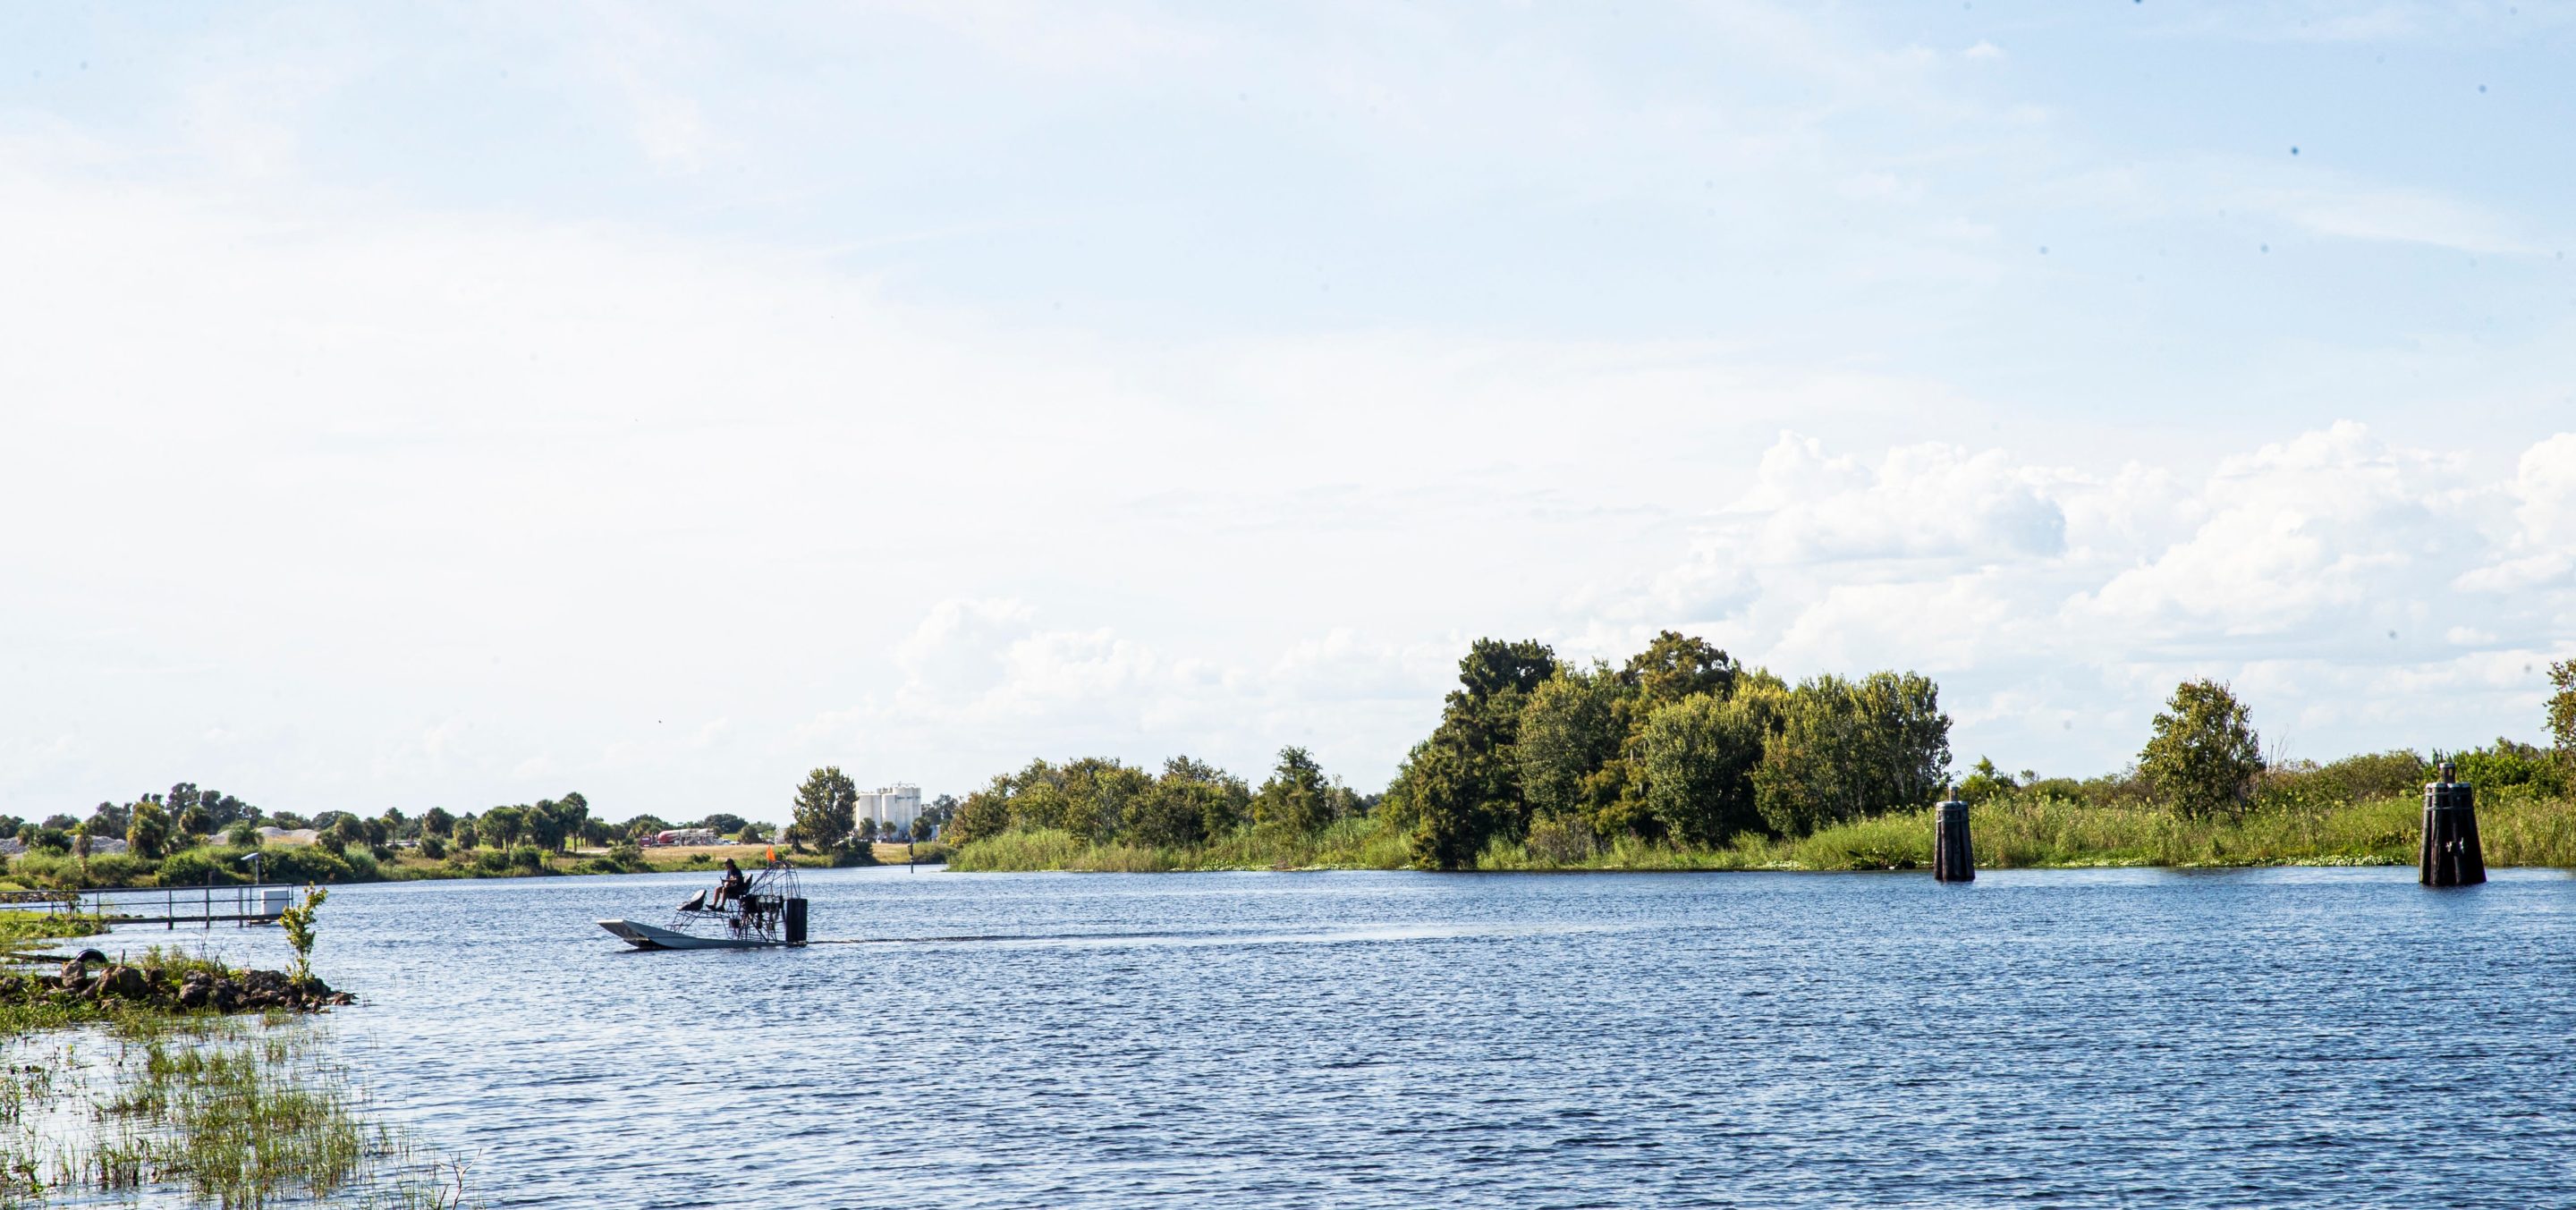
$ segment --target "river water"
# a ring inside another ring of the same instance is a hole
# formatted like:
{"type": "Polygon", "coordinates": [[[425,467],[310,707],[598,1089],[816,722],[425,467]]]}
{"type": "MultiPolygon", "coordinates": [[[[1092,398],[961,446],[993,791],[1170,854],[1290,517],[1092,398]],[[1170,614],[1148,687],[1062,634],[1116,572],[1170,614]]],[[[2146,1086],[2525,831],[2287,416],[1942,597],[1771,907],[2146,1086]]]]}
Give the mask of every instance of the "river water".
{"type": "MultiPolygon", "coordinates": [[[[2404,870],[1990,872],[1954,888],[1919,874],[1433,875],[1424,874],[970,875],[893,868],[808,873],[816,938],[859,942],[785,951],[636,954],[592,924],[611,915],[656,922],[705,876],[398,883],[332,890],[315,968],[363,998],[331,1027],[381,1106],[466,1165],[496,1207],[1989,1205],[2576,1206],[2576,878],[2509,870],[2481,889],[2426,891],[2404,870]]],[[[283,951],[273,932],[213,934],[227,953],[274,963],[283,951]]]]}

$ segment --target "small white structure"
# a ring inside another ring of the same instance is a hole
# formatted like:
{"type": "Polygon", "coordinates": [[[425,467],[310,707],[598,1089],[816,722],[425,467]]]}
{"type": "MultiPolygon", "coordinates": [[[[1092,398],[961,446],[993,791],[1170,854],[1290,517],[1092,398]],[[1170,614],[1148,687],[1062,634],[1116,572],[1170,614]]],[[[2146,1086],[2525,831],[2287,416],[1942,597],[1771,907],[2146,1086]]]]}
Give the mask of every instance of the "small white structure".
{"type": "Polygon", "coordinates": [[[703,828],[667,829],[639,841],[639,847],[710,846],[721,843],[720,838],[713,829],[703,828]]]}
{"type": "Polygon", "coordinates": [[[875,821],[881,832],[889,828],[908,832],[919,815],[921,803],[920,790],[915,784],[899,782],[873,791],[859,793],[857,797],[856,817],[875,821]]]}

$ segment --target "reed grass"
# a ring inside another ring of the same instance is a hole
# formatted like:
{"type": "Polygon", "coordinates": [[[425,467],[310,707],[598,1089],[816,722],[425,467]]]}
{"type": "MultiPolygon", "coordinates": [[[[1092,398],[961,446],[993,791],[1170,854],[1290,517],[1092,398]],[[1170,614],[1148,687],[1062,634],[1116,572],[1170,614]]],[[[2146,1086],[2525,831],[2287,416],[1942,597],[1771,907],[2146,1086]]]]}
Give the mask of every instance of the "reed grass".
{"type": "Polygon", "coordinates": [[[0,1070],[0,1208],[144,1201],[251,1210],[280,1203],[451,1210],[471,1202],[465,1174],[452,1160],[420,1157],[406,1134],[368,1119],[366,1101],[345,1068],[331,1059],[318,1024],[281,1015],[260,1020],[120,1010],[95,1031],[12,1038],[0,1070]]]}
{"type": "MultiPolygon", "coordinates": [[[[2422,803],[2414,797],[2381,796],[2346,802],[2279,805],[2237,816],[2185,819],[2152,804],[2100,805],[2052,794],[2026,793],[1989,799],[1973,808],[1976,860],[1985,868],[2171,867],[2408,865],[2416,861],[2422,803]]],[[[1353,817],[1312,835],[1249,826],[1192,849],[1092,843],[1060,830],[1013,831],[973,841],[952,853],[948,868],[964,872],[1053,871],[1110,872],[1324,868],[1397,869],[1410,864],[1406,836],[1385,821],[1353,817]]],[[[1929,807],[1870,816],[1793,838],[1740,834],[1724,846],[1696,847],[1628,836],[1584,842],[1571,851],[1561,842],[1496,841],[1478,857],[1478,870],[1858,870],[1928,868],[1932,859],[1932,813],[1929,807]]],[[[2478,817],[2487,865],[2576,868],[2576,800],[2509,787],[2480,796],[2478,817]]]]}

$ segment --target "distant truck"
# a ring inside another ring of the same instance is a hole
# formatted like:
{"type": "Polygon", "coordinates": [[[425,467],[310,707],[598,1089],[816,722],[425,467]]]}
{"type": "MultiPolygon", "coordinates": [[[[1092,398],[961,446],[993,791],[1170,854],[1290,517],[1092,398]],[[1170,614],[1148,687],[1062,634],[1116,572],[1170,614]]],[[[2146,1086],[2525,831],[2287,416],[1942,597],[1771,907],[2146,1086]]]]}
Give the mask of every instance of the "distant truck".
{"type": "Polygon", "coordinates": [[[715,830],[708,828],[665,829],[639,841],[639,847],[708,846],[719,844],[721,840],[715,830]]]}

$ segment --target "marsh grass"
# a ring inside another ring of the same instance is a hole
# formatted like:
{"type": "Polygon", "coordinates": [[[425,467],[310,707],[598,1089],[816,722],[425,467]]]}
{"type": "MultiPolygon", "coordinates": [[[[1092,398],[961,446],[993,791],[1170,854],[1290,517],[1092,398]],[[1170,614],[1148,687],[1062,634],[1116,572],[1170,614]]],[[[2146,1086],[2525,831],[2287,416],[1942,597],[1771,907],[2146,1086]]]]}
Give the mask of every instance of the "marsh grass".
{"type": "Polygon", "coordinates": [[[42,911],[22,908],[0,909],[0,948],[18,943],[95,935],[107,931],[107,922],[97,914],[42,911]]]}
{"type": "MultiPolygon", "coordinates": [[[[1972,810],[1976,858],[1982,868],[2175,867],[2409,865],[2416,860],[2422,803],[2413,796],[2379,796],[2356,801],[2287,803],[2233,817],[2185,819],[2152,804],[2098,805],[2046,793],[1989,799],[1972,810]]],[[[1792,838],[1740,834],[1724,846],[1694,847],[1623,836],[1604,841],[1539,827],[1526,842],[1496,841],[1480,854],[1475,868],[1488,871],[1673,870],[1875,870],[1928,868],[1932,859],[1932,812],[1927,808],[1883,813],[1792,838]]],[[[1380,820],[1354,817],[1310,836],[1246,827],[1202,847],[1177,849],[1088,844],[1064,831],[1014,831],[972,842],[953,853],[948,868],[971,872],[1064,870],[1089,872],[1406,867],[1410,857],[1404,834],[1380,820]]],[[[2576,801],[2513,787],[2480,795],[2478,818],[2487,865],[2576,868],[2576,801]]]]}
{"type": "Polygon", "coordinates": [[[420,1158],[406,1134],[369,1119],[366,1101],[345,1067],[330,1058],[320,1023],[281,1014],[256,1019],[118,1010],[90,1029],[14,1037],[0,1058],[0,1207],[40,1207],[71,1201],[165,1202],[248,1210],[280,1203],[403,1208],[460,1207],[469,1203],[465,1174],[453,1161],[420,1158]]]}
{"type": "Polygon", "coordinates": [[[1274,826],[1247,826],[1198,847],[1152,847],[1124,844],[1090,844],[1067,832],[1053,829],[1016,830],[985,838],[949,852],[948,869],[966,872],[1148,872],[1346,868],[1399,868],[1409,860],[1404,836],[1376,820],[1359,817],[1342,819],[1312,834],[1274,826]]]}

